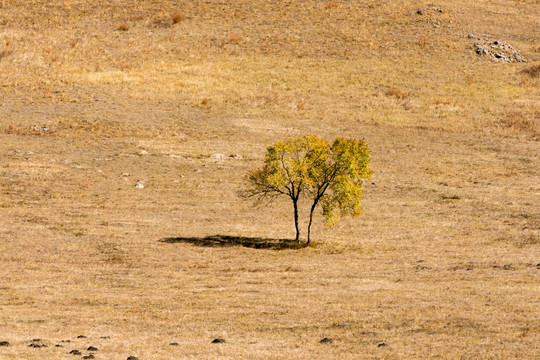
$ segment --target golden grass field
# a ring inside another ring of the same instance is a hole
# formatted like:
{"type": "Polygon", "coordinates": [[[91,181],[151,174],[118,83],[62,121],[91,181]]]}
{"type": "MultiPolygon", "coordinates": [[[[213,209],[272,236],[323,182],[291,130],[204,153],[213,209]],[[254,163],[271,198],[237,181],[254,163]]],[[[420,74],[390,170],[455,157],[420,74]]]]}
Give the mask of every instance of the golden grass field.
{"type": "Polygon", "coordinates": [[[95,359],[305,359],[540,359],[540,4],[538,0],[461,0],[433,3],[405,0],[171,1],[0,0],[0,339],[11,346],[0,346],[0,359],[75,359],[69,351],[96,346],[95,359]],[[261,166],[266,147],[279,140],[311,132],[329,140],[339,136],[364,138],[371,148],[373,177],[365,187],[362,217],[344,219],[333,228],[324,227],[320,214],[314,227],[312,247],[280,250],[274,239],[293,239],[292,205],[286,200],[258,208],[239,197],[248,170],[261,166]],[[476,54],[470,35],[507,42],[520,51],[527,63],[506,63],[476,54]],[[220,244],[203,239],[216,234],[238,238],[235,244],[220,244]],[[267,239],[272,248],[247,248],[255,238],[267,239]],[[28,347],[38,337],[48,347],[28,347]],[[226,343],[210,344],[217,337],[226,343]]]}

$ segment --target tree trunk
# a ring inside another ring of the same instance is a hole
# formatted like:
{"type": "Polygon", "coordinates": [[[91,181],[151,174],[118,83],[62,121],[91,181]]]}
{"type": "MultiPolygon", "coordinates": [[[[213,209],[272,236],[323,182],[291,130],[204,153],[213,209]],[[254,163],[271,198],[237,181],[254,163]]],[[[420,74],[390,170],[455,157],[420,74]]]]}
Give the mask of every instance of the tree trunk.
{"type": "Polygon", "coordinates": [[[310,213],[310,217],[308,227],[307,237],[307,241],[306,245],[309,245],[310,243],[310,237],[312,222],[313,218],[313,214],[317,204],[317,201],[315,201],[311,208],[310,213]]]}
{"type": "Polygon", "coordinates": [[[300,242],[300,232],[298,216],[298,207],[297,200],[294,200],[293,198],[294,212],[294,216],[296,232],[296,239],[295,239],[299,244],[300,242]]]}

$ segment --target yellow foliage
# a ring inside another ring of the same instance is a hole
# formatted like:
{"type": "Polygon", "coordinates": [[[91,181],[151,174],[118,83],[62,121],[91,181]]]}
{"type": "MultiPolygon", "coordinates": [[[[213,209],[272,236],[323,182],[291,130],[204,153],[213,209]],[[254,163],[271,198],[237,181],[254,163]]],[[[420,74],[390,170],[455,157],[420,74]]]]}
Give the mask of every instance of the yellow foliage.
{"type": "Polygon", "coordinates": [[[326,140],[313,135],[303,135],[302,137],[290,138],[268,147],[263,168],[250,171],[247,178],[251,188],[247,191],[247,196],[255,198],[259,201],[266,200],[272,201],[275,197],[282,195],[288,196],[293,201],[296,230],[296,240],[300,242],[300,231],[298,223],[298,202],[301,195],[311,201],[311,208],[308,229],[307,243],[310,243],[310,235],[313,213],[320,201],[327,224],[336,224],[340,215],[358,216],[361,212],[362,187],[364,179],[369,179],[372,173],[368,166],[370,158],[368,146],[363,140],[336,138],[331,146],[326,140]]]}

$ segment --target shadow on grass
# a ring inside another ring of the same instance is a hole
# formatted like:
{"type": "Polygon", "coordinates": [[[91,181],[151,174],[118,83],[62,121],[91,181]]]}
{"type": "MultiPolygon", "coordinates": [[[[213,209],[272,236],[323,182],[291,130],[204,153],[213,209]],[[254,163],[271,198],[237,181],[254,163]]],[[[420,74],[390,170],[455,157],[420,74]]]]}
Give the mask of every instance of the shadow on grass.
{"type": "Polygon", "coordinates": [[[254,237],[233,236],[221,235],[211,235],[213,236],[199,237],[173,237],[161,239],[160,242],[169,243],[186,243],[198,246],[213,247],[222,247],[239,246],[257,249],[283,250],[288,249],[298,249],[306,247],[305,243],[299,244],[295,240],[287,239],[274,239],[254,237]]]}

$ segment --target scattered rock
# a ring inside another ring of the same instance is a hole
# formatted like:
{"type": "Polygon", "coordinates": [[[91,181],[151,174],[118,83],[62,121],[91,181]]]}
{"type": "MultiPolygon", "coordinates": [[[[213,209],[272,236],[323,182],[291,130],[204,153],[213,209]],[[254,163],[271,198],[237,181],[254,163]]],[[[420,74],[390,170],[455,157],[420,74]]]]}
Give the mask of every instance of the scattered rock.
{"type": "Polygon", "coordinates": [[[227,158],[226,156],[222,154],[217,153],[210,156],[212,157],[209,158],[217,160],[222,160],[227,158]]]}
{"type": "Polygon", "coordinates": [[[76,355],[82,355],[82,353],[78,350],[74,349],[75,350],[71,350],[69,353],[69,354],[76,355]]]}
{"type": "Polygon", "coordinates": [[[421,9],[420,9],[416,11],[417,14],[422,15],[423,14],[423,10],[421,9]]]}
{"type": "Polygon", "coordinates": [[[28,345],[28,347],[37,348],[47,347],[47,345],[43,344],[41,339],[37,338],[36,339],[32,339],[32,343],[28,345]]]}
{"type": "Polygon", "coordinates": [[[173,346],[178,346],[180,345],[176,342],[172,342],[168,345],[173,346]]]}
{"type": "Polygon", "coordinates": [[[511,62],[511,61],[508,57],[503,54],[499,53],[495,53],[493,56],[497,59],[503,60],[503,61],[507,62],[511,62]]]}
{"type": "Polygon", "coordinates": [[[320,341],[321,344],[332,344],[333,342],[333,340],[327,337],[326,337],[321,340],[320,341]]]}
{"type": "Polygon", "coordinates": [[[237,154],[233,154],[229,156],[230,158],[237,159],[243,159],[243,157],[241,155],[237,154]]]}
{"type": "Polygon", "coordinates": [[[141,156],[148,155],[149,153],[149,152],[145,150],[142,150],[137,154],[141,156]]]}
{"type": "Polygon", "coordinates": [[[488,56],[489,55],[489,51],[487,47],[482,45],[478,45],[480,44],[476,45],[475,46],[475,50],[476,54],[484,56],[488,56]]]}
{"type": "Polygon", "coordinates": [[[84,356],[81,358],[86,359],[95,359],[95,356],[93,354],[89,354],[89,355],[84,356]]]}
{"type": "Polygon", "coordinates": [[[87,338],[87,337],[83,335],[80,335],[76,337],[79,339],[87,338]]]}
{"type": "Polygon", "coordinates": [[[99,338],[104,339],[110,339],[110,336],[102,336],[99,338]]]}
{"type": "Polygon", "coordinates": [[[55,347],[62,347],[64,346],[60,344],[56,344],[55,347]]]}
{"type": "Polygon", "coordinates": [[[9,342],[7,341],[0,341],[0,347],[7,347],[11,346],[9,342]]]}
{"type": "Polygon", "coordinates": [[[540,269],[540,263],[539,263],[536,265],[537,269],[540,269]]]}
{"type": "Polygon", "coordinates": [[[512,269],[512,265],[510,264],[506,264],[501,268],[504,270],[510,270],[512,269]]]}
{"type": "Polygon", "coordinates": [[[471,39],[473,39],[477,37],[475,35],[471,33],[472,34],[468,34],[468,38],[471,39]]]}
{"type": "Polygon", "coordinates": [[[136,188],[141,189],[145,187],[144,184],[145,181],[143,180],[138,180],[136,184],[135,185],[136,188]]]}
{"type": "Polygon", "coordinates": [[[94,347],[95,346],[91,346],[87,348],[87,351],[98,351],[98,348],[94,347]]]}
{"type": "Polygon", "coordinates": [[[126,359],[129,360],[140,360],[136,357],[134,356],[130,356],[126,359]]]}
{"type": "Polygon", "coordinates": [[[31,125],[31,129],[37,133],[43,134],[49,132],[50,129],[46,126],[33,125],[32,127],[31,125]]]}
{"type": "Polygon", "coordinates": [[[389,346],[384,342],[379,343],[377,346],[378,347],[381,348],[379,347],[384,347],[389,346]]]}
{"type": "Polygon", "coordinates": [[[210,342],[215,344],[219,343],[223,343],[227,342],[223,339],[221,338],[217,338],[213,340],[210,342]]]}
{"type": "Polygon", "coordinates": [[[70,340],[61,340],[61,342],[65,343],[69,343],[72,341],[70,340]]]}

